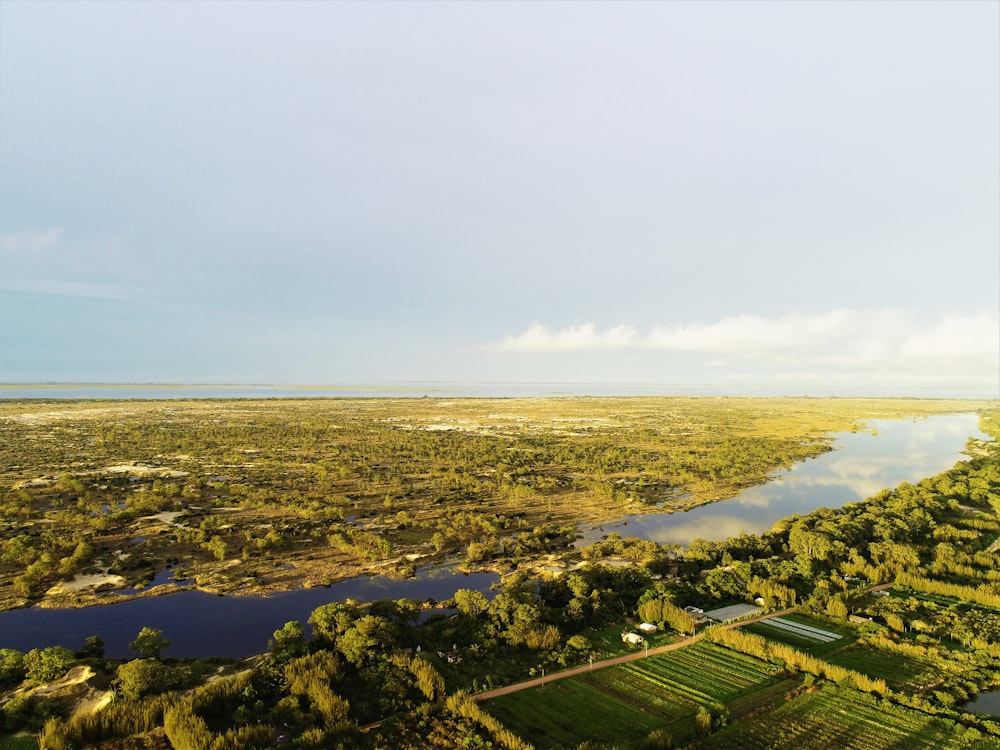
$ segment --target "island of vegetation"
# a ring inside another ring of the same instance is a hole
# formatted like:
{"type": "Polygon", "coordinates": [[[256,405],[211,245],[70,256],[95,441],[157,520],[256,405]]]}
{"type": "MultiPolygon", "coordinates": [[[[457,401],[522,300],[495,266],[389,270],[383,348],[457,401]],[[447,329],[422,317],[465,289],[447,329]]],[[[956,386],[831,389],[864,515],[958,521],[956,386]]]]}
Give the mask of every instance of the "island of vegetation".
{"type": "Polygon", "coordinates": [[[667,512],[724,500],[781,468],[829,449],[831,432],[864,428],[864,420],[979,410],[984,433],[1000,435],[997,405],[973,402],[789,399],[571,398],[112,402],[11,401],[0,404],[0,540],[0,605],[89,606],[127,595],[113,592],[148,581],[169,566],[201,589],[242,595],[319,584],[371,571],[404,576],[449,554],[505,574],[497,592],[462,590],[429,614],[417,601],[332,602],[275,630],[269,651],[248,660],[163,659],[170,635],[152,624],[136,633],[132,659],[109,659],[96,635],[77,648],[0,649],[0,747],[210,750],[229,748],[900,748],[995,748],[1000,746],[1000,719],[965,709],[972,695],[1000,686],[1000,574],[995,566],[1000,507],[1000,455],[994,442],[970,442],[969,459],[938,476],[884,491],[862,502],[785,519],[765,533],[679,547],[613,535],[584,548],[570,548],[579,526],[639,512],[667,512]]]}

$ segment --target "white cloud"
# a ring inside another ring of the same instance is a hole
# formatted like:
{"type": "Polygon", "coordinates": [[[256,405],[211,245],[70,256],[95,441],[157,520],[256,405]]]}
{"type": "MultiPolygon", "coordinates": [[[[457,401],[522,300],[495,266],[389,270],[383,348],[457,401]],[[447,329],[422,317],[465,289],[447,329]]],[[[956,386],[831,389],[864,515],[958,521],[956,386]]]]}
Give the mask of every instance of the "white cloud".
{"type": "Polygon", "coordinates": [[[617,326],[601,332],[591,322],[554,332],[537,321],[521,334],[504,338],[495,348],[510,351],[559,352],[590,350],[604,350],[633,348],[642,346],[642,341],[634,327],[625,325],[617,326]]]}
{"type": "Polygon", "coordinates": [[[60,239],[62,230],[58,228],[52,228],[43,230],[29,230],[0,236],[0,250],[9,251],[23,251],[34,250],[53,245],[60,239]]]}
{"type": "Polygon", "coordinates": [[[622,350],[644,350],[705,355],[704,365],[718,370],[741,367],[749,377],[758,368],[783,368],[799,379],[806,375],[798,368],[820,370],[828,378],[832,370],[903,373],[920,376],[957,374],[996,379],[1000,356],[1000,318],[986,313],[947,316],[931,324],[922,323],[911,313],[891,308],[878,310],[839,309],[819,314],[792,313],[773,318],[750,315],[730,316],[714,322],[656,325],[643,335],[632,325],[621,325],[602,331],[590,322],[555,331],[536,321],[522,334],[510,335],[488,348],[503,352],[576,352],[622,350]]]}

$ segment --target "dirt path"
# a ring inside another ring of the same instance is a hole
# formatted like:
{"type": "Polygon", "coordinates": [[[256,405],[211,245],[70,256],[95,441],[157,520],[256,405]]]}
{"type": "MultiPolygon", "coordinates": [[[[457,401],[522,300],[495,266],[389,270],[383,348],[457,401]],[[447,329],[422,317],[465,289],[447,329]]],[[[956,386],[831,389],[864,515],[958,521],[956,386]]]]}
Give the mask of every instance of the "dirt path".
{"type": "MultiPolygon", "coordinates": [[[[703,639],[705,633],[700,633],[680,641],[651,649],[636,652],[553,673],[526,681],[479,693],[472,696],[476,701],[486,700],[549,683],[558,680],[586,673],[593,670],[621,664],[689,646],[703,639]]],[[[795,607],[780,611],[759,616],[725,625],[725,628],[739,627],[753,622],[794,613],[795,607]]]]}

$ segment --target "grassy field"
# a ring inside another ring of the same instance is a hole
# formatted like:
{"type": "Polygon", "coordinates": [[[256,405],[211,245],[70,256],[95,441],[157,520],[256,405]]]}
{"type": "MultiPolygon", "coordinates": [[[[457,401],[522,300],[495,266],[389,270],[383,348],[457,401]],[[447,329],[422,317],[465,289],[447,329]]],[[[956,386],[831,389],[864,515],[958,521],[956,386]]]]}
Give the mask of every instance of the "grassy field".
{"type": "Polygon", "coordinates": [[[24,736],[20,737],[6,736],[0,736],[0,750],[38,750],[38,742],[34,736],[24,736]]]}
{"type": "Polygon", "coordinates": [[[691,737],[694,716],[702,706],[726,704],[731,712],[743,712],[775,699],[774,693],[784,694],[788,689],[787,681],[778,679],[776,667],[702,641],[690,647],[501,697],[487,703],[484,707],[516,733],[531,740],[539,748],[575,747],[586,740],[629,746],[641,742],[652,730],[665,728],[677,739],[691,737]]]}
{"type": "Polygon", "coordinates": [[[827,659],[830,663],[858,671],[871,677],[884,679],[891,689],[896,690],[904,689],[909,690],[919,689],[947,677],[940,664],[928,659],[921,659],[910,655],[897,653],[861,644],[854,644],[848,648],[830,655],[827,659]]]}
{"type": "Polygon", "coordinates": [[[965,730],[946,720],[934,718],[910,709],[881,702],[857,692],[827,684],[813,692],[808,692],[781,704],[775,709],[735,723],[714,736],[703,739],[693,746],[693,750],[827,750],[834,748],[849,750],[956,750],[960,748],[975,748],[983,750],[997,747],[995,738],[978,742],[965,735],[965,730]]]}

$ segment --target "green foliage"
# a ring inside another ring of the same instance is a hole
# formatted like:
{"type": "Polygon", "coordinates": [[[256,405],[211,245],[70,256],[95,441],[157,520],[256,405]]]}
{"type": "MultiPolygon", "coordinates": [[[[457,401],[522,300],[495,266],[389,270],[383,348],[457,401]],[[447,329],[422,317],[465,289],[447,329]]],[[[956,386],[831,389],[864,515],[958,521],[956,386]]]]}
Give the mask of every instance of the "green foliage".
{"type": "Polygon", "coordinates": [[[270,644],[271,651],[275,658],[282,661],[299,656],[305,653],[307,646],[304,635],[304,627],[300,621],[290,621],[285,623],[283,627],[273,633],[273,638],[270,644]]]}
{"type": "Polygon", "coordinates": [[[162,630],[147,627],[143,627],[135,639],[129,645],[130,650],[137,652],[140,656],[146,659],[159,659],[161,651],[168,647],[170,643],[169,639],[164,638],[162,630]]]}
{"type": "Polygon", "coordinates": [[[170,677],[171,669],[156,659],[148,658],[133,660],[120,665],[117,670],[116,677],[117,688],[124,697],[132,700],[136,700],[149,693],[161,692],[166,689],[170,683],[170,677]]]}
{"type": "Polygon", "coordinates": [[[0,649],[0,687],[16,684],[22,681],[26,675],[26,670],[24,660],[24,655],[20,652],[13,649],[5,648],[0,649]]]}
{"type": "Polygon", "coordinates": [[[55,646],[42,649],[32,649],[24,656],[23,663],[27,679],[39,682],[50,682],[64,675],[76,662],[75,656],[73,652],[63,646],[55,646]]]}

